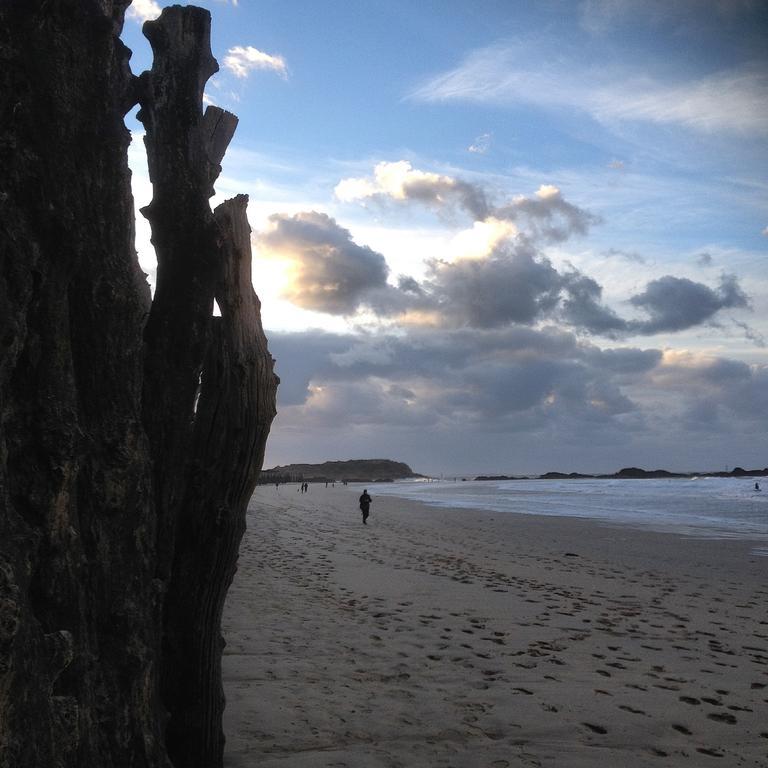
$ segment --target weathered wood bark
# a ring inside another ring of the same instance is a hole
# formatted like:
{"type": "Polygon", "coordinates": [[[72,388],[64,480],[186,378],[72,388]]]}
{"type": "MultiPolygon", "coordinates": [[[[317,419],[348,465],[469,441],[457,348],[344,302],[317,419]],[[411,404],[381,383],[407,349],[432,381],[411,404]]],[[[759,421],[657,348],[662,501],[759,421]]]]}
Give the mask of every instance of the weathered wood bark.
{"type": "Polygon", "coordinates": [[[238,547],[244,531],[246,505],[253,491],[275,405],[276,381],[260,321],[260,308],[250,283],[250,233],[246,217],[247,197],[224,204],[215,218],[208,204],[222,159],[238,120],[231,114],[211,106],[202,114],[203,85],[218,67],[210,52],[210,16],[199,8],[168,7],[159,18],[143,27],[155,53],[152,71],[141,76],[139,118],[144,122],[153,200],[143,212],[150,221],[158,262],[156,291],[145,334],[146,350],[144,402],[145,423],[152,446],[157,507],[162,512],[160,554],[170,582],[165,602],[161,674],[162,696],[170,716],[167,732],[168,751],[177,768],[219,765],[223,756],[220,623],[224,600],[235,570],[238,547]],[[212,318],[214,294],[222,311],[221,320],[212,318]]]}
{"type": "Polygon", "coordinates": [[[210,131],[201,111],[205,81],[218,69],[209,46],[210,15],[199,8],[174,6],[166,9],[159,19],[145,24],[144,30],[154,50],[153,70],[141,74],[139,98],[141,109],[138,116],[145,126],[148,164],[154,199],[142,212],[150,222],[158,264],[155,294],[145,332],[146,356],[144,387],[144,419],[155,459],[155,486],[161,519],[162,575],[167,578],[172,563],[175,515],[184,490],[184,471],[201,369],[209,340],[219,246],[218,231],[208,202],[220,167],[208,155],[210,131]]]}
{"type": "Polygon", "coordinates": [[[196,412],[186,490],[179,516],[173,574],[166,601],[163,670],[163,697],[171,713],[167,742],[175,765],[198,768],[221,764],[224,742],[221,724],[224,702],[221,680],[221,616],[227,591],[234,575],[238,548],[245,529],[245,512],[262,464],[266,438],[275,409],[275,381],[260,318],[260,305],[251,285],[250,229],[246,217],[247,196],[240,196],[221,205],[214,212],[224,239],[216,296],[222,317],[214,318],[213,337],[203,369],[200,394],[196,412]]]}
{"type": "Polygon", "coordinates": [[[155,581],[155,523],[147,443],[141,421],[142,331],[149,300],[146,284],[141,289],[133,241],[133,210],[126,150],[129,140],[122,116],[134,98],[127,51],[117,39],[126,3],[107,0],[4,0],[0,5],[0,311],[2,315],[0,495],[0,766],[11,768],[38,766],[167,766],[154,674],[160,641],[161,591],[155,581]]]}
{"type": "Polygon", "coordinates": [[[259,469],[274,408],[276,383],[252,288],[244,197],[223,205],[214,217],[207,202],[237,118],[220,110],[201,111],[202,87],[217,65],[209,53],[209,14],[192,8],[170,8],[147,29],[156,57],[154,68],[137,82],[128,69],[128,53],[119,40],[126,0],[0,0],[0,506],[0,768],[97,765],[171,767],[221,765],[220,618],[224,597],[234,572],[245,508],[259,469]],[[140,97],[155,196],[147,211],[159,260],[157,291],[152,304],[136,259],[124,113],[140,97]],[[211,318],[214,294],[223,318],[211,318]]]}

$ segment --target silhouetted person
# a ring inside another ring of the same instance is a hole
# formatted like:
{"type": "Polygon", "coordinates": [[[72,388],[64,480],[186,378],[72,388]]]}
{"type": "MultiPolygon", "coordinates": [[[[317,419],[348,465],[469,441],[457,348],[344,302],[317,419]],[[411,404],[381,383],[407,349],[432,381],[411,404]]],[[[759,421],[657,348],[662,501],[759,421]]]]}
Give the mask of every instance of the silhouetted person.
{"type": "Polygon", "coordinates": [[[366,489],[365,489],[359,500],[359,504],[362,514],[362,518],[363,524],[367,524],[367,519],[369,515],[370,507],[372,500],[366,489]]]}
{"type": "Polygon", "coordinates": [[[755,482],[754,490],[756,491],[760,491],[761,490],[760,486],[758,482],[755,482]]]}

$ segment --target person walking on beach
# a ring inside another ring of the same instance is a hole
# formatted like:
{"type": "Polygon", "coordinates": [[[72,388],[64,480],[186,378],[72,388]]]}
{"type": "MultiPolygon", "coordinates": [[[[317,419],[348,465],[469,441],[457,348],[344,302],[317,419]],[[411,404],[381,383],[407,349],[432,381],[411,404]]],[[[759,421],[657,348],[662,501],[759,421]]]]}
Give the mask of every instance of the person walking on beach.
{"type": "Polygon", "coordinates": [[[370,507],[372,500],[366,489],[360,497],[359,501],[359,505],[362,513],[362,518],[363,524],[367,524],[367,519],[369,515],[370,507]]]}

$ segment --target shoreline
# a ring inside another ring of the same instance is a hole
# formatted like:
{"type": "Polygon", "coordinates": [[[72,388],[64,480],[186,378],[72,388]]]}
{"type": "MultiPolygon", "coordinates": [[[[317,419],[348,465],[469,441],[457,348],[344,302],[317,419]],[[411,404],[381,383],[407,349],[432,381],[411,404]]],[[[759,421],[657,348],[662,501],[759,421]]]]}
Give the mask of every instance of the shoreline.
{"type": "MultiPolygon", "coordinates": [[[[748,540],[753,542],[754,550],[763,549],[768,545],[768,503],[754,519],[725,515],[709,507],[710,497],[692,495],[665,499],[666,489],[655,488],[656,497],[651,505],[636,507],[632,501],[626,507],[626,500],[610,494],[599,498],[599,505],[578,502],[565,512],[560,499],[544,496],[544,509],[535,485],[527,486],[527,480],[495,481],[515,484],[513,488],[505,485],[494,495],[477,494],[477,489],[484,490],[485,481],[429,483],[396,482],[373,488],[379,495],[410,499],[431,509],[441,508],[464,512],[478,511],[493,514],[580,520],[604,527],[621,529],[627,527],[640,531],[719,541],[748,540]],[[696,515],[680,514],[680,505],[697,510],[696,515]],[[655,506],[670,505],[668,513],[659,515],[655,506]],[[442,492],[456,487],[457,491],[443,497],[442,492]]],[[[593,479],[570,479],[561,487],[560,480],[534,481],[554,483],[549,492],[568,498],[568,483],[592,483],[593,479]]],[[[750,488],[745,498],[762,503],[768,499],[750,488]]],[[[682,482],[683,478],[663,478],[654,482],[664,484],[682,482]]],[[[620,479],[609,488],[617,488],[616,483],[644,483],[648,480],[620,479]]],[[[355,484],[355,488],[362,488],[365,484],[355,484]]]]}
{"type": "Polygon", "coordinates": [[[768,727],[764,723],[768,693],[768,623],[765,619],[765,560],[751,553],[751,540],[702,540],[608,525],[592,520],[447,509],[375,494],[369,526],[360,525],[356,487],[312,488],[307,494],[262,485],[254,494],[238,570],[224,614],[227,768],[287,766],[446,766],[491,765],[592,766],[604,760],[623,766],[714,764],[764,765],[768,754],[768,727]]]}

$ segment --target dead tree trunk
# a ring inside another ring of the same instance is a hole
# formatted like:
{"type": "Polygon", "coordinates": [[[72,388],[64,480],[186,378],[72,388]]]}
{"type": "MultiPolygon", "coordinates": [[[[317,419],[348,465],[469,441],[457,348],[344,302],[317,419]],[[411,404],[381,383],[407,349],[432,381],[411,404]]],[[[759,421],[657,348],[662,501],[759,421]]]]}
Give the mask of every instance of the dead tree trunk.
{"type": "Polygon", "coordinates": [[[253,490],[275,406],[276,383],[250,280],[249,236],[243,196],[211,212],[207,201],[237,119],[218,109],[201,110],[202,86],[217,66],[209,51],[209,15],[194,8],[170,8],[145,29],[155,52],[155,65],[139,82],[129,74],[128,53],[118,39],[127,2],[121,0],[1,0],[0,5],[0,587],[0,768],[82,765],[164,767],[215,766],[222,764],[220,611],[235,569],[246,504],[253,490]],[[136,261],[124,113],[140,99],[155,197],[147,210],[158,255],[158,285],[152,304],[136,261]],[[211,317],[214,295],[223,317],[211,317]]]}
{"type": "Polygon", "coordinates": [[[215,294],[222,316],[215,318],[209,351],[203,367],[200,395],[197,405],[185,495],[178,520],[173,574],[166,600],[163,669],[163,697],[171,715],[168,731],[168,748],[176,767],[201,768],[222,763],[224,741],[221,725],[224,703],[221,679],[221,650],[220,625],[225,596],[234,576],[238,548],[245,529],[245,513],[263,461],[264,446],[274,410],[272,362],[261,326],[259,302],[251,285],[250,229],[246,217],[247,197],[241,196],[223,203],[215,212],[224,240],[223,257],[215,294]]]}
{"type": "Polygon", "coordinates": [[[134,99],[127,51],[118,39],[125,3],[105,0],[4,0],[0,5],[0,308],[2,319],[0,477],[0,764],[5,768],[40,766],[167,766],[155,675],[161,634],[162,585],[155,581],[156,524],[150,473],[151,460],[141,418],[143,327],[150,297],[145,284],[141,287],[133,240],[133,208],[126,154],[129,137],[122,116],[134,99]]]}

